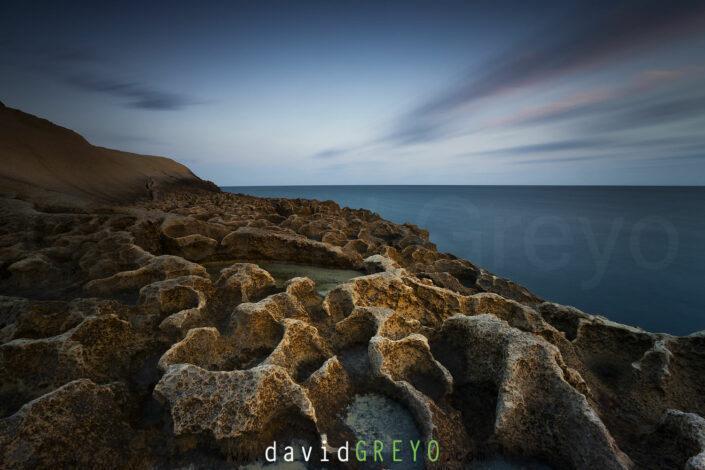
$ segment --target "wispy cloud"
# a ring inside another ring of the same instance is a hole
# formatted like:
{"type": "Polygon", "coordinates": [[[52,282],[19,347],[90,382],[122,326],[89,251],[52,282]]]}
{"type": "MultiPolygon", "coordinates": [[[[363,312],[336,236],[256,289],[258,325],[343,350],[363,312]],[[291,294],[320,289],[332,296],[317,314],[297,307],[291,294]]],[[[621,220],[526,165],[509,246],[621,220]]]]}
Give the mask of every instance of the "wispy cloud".
{"type": "Polygon", "coordinates": [[[586,118],[598,116],[589,127],[594,131],[603,130],[614,130],[656,123],[670,117],[694,115],[705,111],[705,106],[702,96],[693,96],[693,90],[699,90],[705,82],[705,70],[699,67],[684,69],[664,71],[657,81],[646,77],[653,77],[651,71],[637,74],[632,80],[624,85],[603,87],[585,90],[555,101],[515,111],[508,117],[489,121],[481,127],[485,129],[507,126],[543,124],[577,118],[586,118]],[[653,90],[675,84],[683,82],[681,87],[670,91],[669,95],[647,93],[653,90]]]}
{"type": "Polygon", "coordinates": [[[701,161],[705,161],[705,148],[698,153],[680,154],[675,155],[671,154],[660,156],[658,156],[651,159],[655,160],[684,160],[701,161]]]}
{"type": "Polygon", "coordinates": [[[187,95],[164,90],[159,87],[138,81],[130,81],[107,77],[105,72],[96,72],[110,67],[110,58],[89,48],[64,44],[42,44],[29,47],[19,46],[7,49],[11,54],[2,54],[0,60],[6,64],[41,73],[78,90],[111,96],[119,99],[122,105],[132,108],[161,111],[179,110],[188,106],[203,103],[187,95]]]}
{"type": "Polygon", "coordinates": [[[594,148],[611,144],[601,140],[587,139],[582,140],[573,140],[549,142],[527,145],[508,147],[483,151],[470,152],[457,155],[459,157],[472,157],[480,155],[513,155],[520,154],[543,153],[559,151],[594,148]]]}
{"type": "Polygon", "coordinates": [[[331,148],[319,152],[313,155],[313,158],[320,159],[329,159],[346,154],[350,151],[350,149],[344,148],[331,148]]]}
{"type": "MultiPolygon", "coordinates": [[[[434,144],[458,138],[481,141],[492,132],[509,131],[515,135],[526,130],[535,142],[536,132],[530,126],[552,128],[546,141],[456,154],[460,158],[487,156],[522,159],[521,155],[542,153],[547,155],[523,162],[574,161],[605,158],[594,154],[628,150],[639,151],[644,147],[619,133],[647,126],[696,117],[705,112],[705,102],[692,94],[704,84],[705,69],[697,63],[670,67],[649,65],[645,69],[633,69],[630,76],[623,70],[618,80],[586,87],[548,101],[528,100],[524,107],[508,105],[505,93],[536,85],[550,86],[552,80],[578,72],[603,71],[606,65],[617,65],[660,47],[680,47],[675,42],[705,32],[705,3],[676,0],[667,7],[656,1],[627,0],[616,4],[591,5],[589,10],[573,11],[551,27],[521,41],[515,48],[497,56],[450,88],[419,104],[409,112],[397,116],[387,132],[361,145],[326,149],[314,155],[316,159],[342,160],[361,149],[375,148],[387,155],[398,154],[395,150],[417,144],[434,144]],[[488,113],[492,118],[483,120],[484,112],[496,102],[505,102],[500,108],[505,114],[488,113]],[[590,156],[577,157],[575,152],[590,156]]],[[[678,144],[700,145],[705,138],[690,134],[678,144]]],[[[668,141],[658,140],[649,150],[670,150],[668,141]]]]}
{"type": "Polygon", "coordinates": [[[587,161],[602,160],[606,158],[611,158],[611,156],[605,155],[586,155],[582,156],[562,157],[554,157],[526,159],[520,160],[515,163],[526,165],[541,164],[550,164],[587,161]]]}
{"type": "Polygon", "coordinates": [[[110,79],[87,73],[80,74],[76,73],[62,78],[64,82],[75,88],[86,91],[101,93],[122,99],[128,107],[150,110],[178,110],[196,103],[193,99],[185,95],[158,90],[138,82],[127,82],[110,79]]]}
{"type": "Polygon", "coordinates": [[[599,132],[612,132],[662,124],[672,124],[682,120],[700,116],[705,117],[705,96],[688,96],[673,96],[654,100],[624,109],[616,109],[604,119],[593,123],[588,130],[599,132]]]}
{"type": "MultiPolygon", "coordinates": [[[[533,37],[522,42],[517,48],[497,57],[464,79],[455,87],[421,104],[410,112],[400,118],[386,138],[401,144],[412,142],[433,140],[443,135],[443,127],[450,114],[479,100],[531,85],[548,82],[553,79],[572,73],[585,70],[611,62],[629,53],[635,53],[649,46],[662,45],[669,41],[686,38],[701,31],[705,23],[705,2],[678,0],[669,3],[666,9],[661,1],[647,0],[632,0],[604,6],[590,4],[589,10],[574,11],[557,24],[533,37]],[[566,32],[566,25],[572,25],[566,32]]],[[[652,79],[662,78],[655,75],[652,79]]]]}

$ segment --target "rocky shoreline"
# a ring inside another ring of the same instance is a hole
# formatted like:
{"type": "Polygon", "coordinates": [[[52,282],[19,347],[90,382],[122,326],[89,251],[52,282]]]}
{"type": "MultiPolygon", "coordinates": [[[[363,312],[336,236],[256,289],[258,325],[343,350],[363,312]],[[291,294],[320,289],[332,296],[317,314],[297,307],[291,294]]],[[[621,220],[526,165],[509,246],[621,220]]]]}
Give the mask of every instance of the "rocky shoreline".
{"type": "MultiPolygon", "coordinates": [[[[92,146],[79,135],[39,118],[0,106],[0,151],[5,163],[0,172],[0,468],[58,468],[152,469],[260,467],[268,445],[297,443],[313,448],[313,463],[359,436],[375,414],[388,413],[399,433],[441,446],[437,460],[424,453],[425,468],[472,468],[483,459],[544,462],[556,469],[705,469],[705,332],[681,337],[646,332],[541,299],[513,281],[500,278],[452,254],[438,252],[427,231],[410,224],[396,225],[369,211],[341,208],[332,201],[269,199],[224,193],[171,159],[128,154],[92,146]],[[348,270],[322,296],[313,280],[299,275],[283,282],[261,267],[284,262],[304,273],[331,267],[348,270]],[[217,273],[207,271],[214,261],[225,267],[217,273]]],[[[333,460],[310,468],[379,468],[380,463],[333,460]]]]}
{"type": "MultiPolygon", "coordinates": [[[[0,241],[0,404],[0,465],[4,468],[228,468],[261,459],[267,445],[297,438],[320,448],[323,435],[332,449],[355,437],[340,415],[358,394],[383,394],[409,410],[423,440],[441,442],[441,460],[426,462],[427,468],[470,468],[467,461],[489,455],[539,459],[558,469],[705,468],[705,334],[682,337],[649,333],[541,299],[510,280],[501,279],[463,259],[437,251],[423,228],[393,224],[366,210],[342,209],[330,201],[267,199],[201,190],[187,192],[162,190],[151,199],[123,205],[92,204],[71,210],[4,197],[0,241]],[[361,270],[361,274],[321,296],[308,278],[293,278],[278,290],[271,275],[255,263],[264,260],[361,270]],[[230,260],[234,261],[213,283],[200,263],[230,260]]],[[[328,467],[364,468],[358,464],[332,462],[328,467]]]]}

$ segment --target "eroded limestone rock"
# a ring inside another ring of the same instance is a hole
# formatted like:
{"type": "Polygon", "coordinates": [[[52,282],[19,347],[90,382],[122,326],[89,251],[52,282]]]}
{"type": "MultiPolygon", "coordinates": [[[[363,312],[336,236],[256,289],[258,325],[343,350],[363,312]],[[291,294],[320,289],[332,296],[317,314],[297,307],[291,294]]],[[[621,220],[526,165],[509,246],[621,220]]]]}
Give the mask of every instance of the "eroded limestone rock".
{"type": "Polygon", "coordinates": [[[137,269],[129,271],[123,271],[107,278],[91,280],[84,286],[84,290],[91,295],[107,295],[129,291],[138,291],[142,286],[158,281],[184,276],[193,275],[207,277],[207,272],[203,266],[187,261],[180,257],[169,255],[163,255],[152,258],[144,265],[137,269]]]}
{"type": "Polygon", "coordinates": [[[271,292],[275,287],[275,282],[271,275],[256,264],[240,263],[236,263],[229,267],[221,270],[220,276],[215,284],[220,294],[222,302],[231,305],[235,305],[241,302],[249,302],[258,300],[266,294],[271,292]]]}
{"type": "Polygon", "coordinates": [[[38,397],[72,380],[85,377],[97,382],[106,382],[118,379],[128,373],[131,359],[142,347],[137,333],[129,323],[112,314],[86,318],[79,325],[60,335],[47,338],[33,339],[15,339],[0,346],[0,392],[3,406],[11,410],[19,404],[38,397]]]}
{"type": "Polygon", "coordinates": [[[676,410],[669,409],[664,414],[659,424],[658,431],[662,439],[671,441],[671,444],[679,448],[678,454],[686,456],[687,460],[684,466],[684,470],[700,470],[705,469],[705,419],[698,415],[693,413],[686,413],[676,410]]]}
{"type": "Polygon", "coordinates": [[[304,390],[294,382],[283,368],[271,365],[262,365],[245,371],[208,371],[193,365],[178,364],[169,366],[154,390],[155,396],[167,406],[173,422],[175,435],[204,434],[219,445],[245,451],[251,448],[261,451],[275,439],[277,435],[289,431],[295,436],[298,427],[311,428],[316,419],[314,409],[304,390]]]}
{"type": "Polygon", "coordinates": [[[487,314],[470,317],[457,315],[445,321],[442,328],[443,342],[437,344],[441,360],[450,370],[457,385],[472,385],[493,384],[498,394],[492,439],[507,452],[550,459],[556,465],[574,468],[604,468],[625,469],[631,466],[630,460],[619,448],[600,419],[582,394],[569,382],[563,361],[557,348],[546,341],[511,327],[505,322],[487,314]]]}
{"type": "Polygon", "coordinates": [[[0,420],[0,467],[7,468],[99,468],[114,469],[125,468],[130,465],[130,441],[136,437],[126,420],[123,409],[129,398],[126,390],[118,384],[98,385],[87,379],[79,379],[68,383],[47,394],[27,403],[14,414],[0,420]]]}
{"type": "MultiPolygon", "coordinates": [[[[113,468],[168,468],[181,462],[212,468],[257,460],[271,440],[300,438],[317,445],[324,434],[330,447],[355,437],[341,417],[355,395],[380,394],[409,411],[424,440],[437,439],[445,451],[468,457],[501,454],[544,459],[560,469],[628,468],[663,469],[702,466],[702,417],[705,413],[705,335],[678,337],[649,333],[543,300],[509,280],[498,277],[448,253],[439,253],[424,229],[387,222],[371,211],[342,208],[330,201],[261,199],[243,195],[157,192],[153,199],[132,206],[71,209],[7,199],[0,209],[0,389],[4,416],[0,430],[3,466],[50,468],[57,465],[113,468]],[[272,276],[255,263],[260,260],[365,269],[368,274],[339,285],[322,298],[309,278],[293,278],[277,289],[272,276]],[[213,282],[200,262],[237,260],[213,282]]],[[[462,468],[463,463],[442,461],[426,463],[428,468],[462,468]]]]}

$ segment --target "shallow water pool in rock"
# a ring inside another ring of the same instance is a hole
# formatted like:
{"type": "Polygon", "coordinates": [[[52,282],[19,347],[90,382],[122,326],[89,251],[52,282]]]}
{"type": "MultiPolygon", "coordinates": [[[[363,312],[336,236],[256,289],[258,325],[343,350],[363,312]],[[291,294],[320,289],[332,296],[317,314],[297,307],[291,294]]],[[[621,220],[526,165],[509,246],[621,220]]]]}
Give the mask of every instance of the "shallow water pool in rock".
{"type": "MultiPolygon", "coordinates": [[[[428,449],[409,411],[401,404],[387,397],[377,394],[355,395],[354,402],[348,407],[344,416],[344,422],[352,431],[358,441],[364,441],[368,444],[360,449],[366,450],[367,460],[362,469],[425,469],[425,457],[428,449]],[[382,454],[383,462],[373,462],[374,440],[383,441],[382,454]],[[392,462],[392,440],[399,440],[397,457],[401,462],[392,462]],[[417,452],[416,462],[413,461],[413,451],[408,443],[420,441],[417,452]]],[[[530,459],[524,460],[506,459],[500,455],[464,463],[467,470],[554,470],[549,465],[530,459]]],[[[350,458],[355,459],[355,442],[350,442],[350,458]]],[[[440,442],[440,459],[449,457],[443,453],[443,442],[440,442]]]]}
{"type": "MultiPolygon", "coordinates": [[[[422,441],[418,446],[416,463],[413,459],[413,452],[409,441],[416,443],[422,439],[409,411],[397,402],[378,394],[356,395],[354,402],[347,410],[344,422],[353,432],[358,441],[365,441],[367,445],[360,447],[360,454],[365,449],[367,462],[361,468],[425,469],[424,457],[426,448],[422,441]],[[374,440],[382,441],[383,445],[381,455],[383,462],[374,462],[374,440]],[[393,440],[402,441],[398,445],[397,459],[401,459],[401,462],[392,462],[392,452],[393,440]]],[[[355,458],[355,442],[350,442],[350,448],[351,458],[355,458]]]]}
{"type": "Polygon", "coordinates": [[[285,282],[295,277],[307,277],[314,281],[318,292],[323,295],[338,285],[343,283],[354,277],[363,276],[363,272],[347,269],[332,268],[310,265],[295,264],[271,262],[260,262],[231,260],[230,261],[206,262],[202,264],[206,269],[213,283],[218,279],[221,270],[230,266],[235,263],[246,262],[256,264],[271,274],[275,281],[278,288],[282,288],[285,282]]]}

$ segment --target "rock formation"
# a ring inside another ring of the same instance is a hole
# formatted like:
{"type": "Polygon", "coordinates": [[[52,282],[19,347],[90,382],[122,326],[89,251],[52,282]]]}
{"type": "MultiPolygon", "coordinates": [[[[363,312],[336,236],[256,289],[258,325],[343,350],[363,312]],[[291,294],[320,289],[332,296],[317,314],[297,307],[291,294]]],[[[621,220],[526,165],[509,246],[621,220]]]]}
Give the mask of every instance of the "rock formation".
{"type": "MultiPolygon", "coordinates": [[[[161,190],[109,205],[101,197],[73,205],[19,192],[0,198],[0,468],[229,468],[261,461],[270,443],[305,442],[314,447],[312,461],[318,463],[322,452],[355,440],[356,432],[343,417],[357,396],[374,393],[385,396],[408,410],[423,441],[440,443],[440,459],[422,455],[427,468],[470,468],[472,460],[499,456],[542,461],[557,469],[705,469],[705,334],[682,337],[650,333],[543,300],[510,280],[499,278],[451,254],[438,252],[426,231],[411,224],[396,225],[367,210],[342,209],[332,201],[271,199],[162,186],[161,190]],[[271,275],[257,265],[262,260],[356,269],[360,275],[320,296],[313,281],[298,276],[278,289],[271,275]],[[201,263],[232,262],[213,279],[201,263]]],[[[359,462],[340,463],[333,458],[326,468],[367,468],[359,462]]],[[[29,124],[54,134],[54,127],[25,118],[29,124]]]]}
{"type": "Polygon", "coordinates": [[[141,197],[151,197],[164,188],[178,186],[194,191],[202,190],[211,191],[216,189],[215,185],[199,179],[186,167],[168,158],[139,155],[93,146],[77,133],[32,115],[7,107],[0,103],[0,155],[3,163],[0,169],[0,192],[11,195],[18,195],[54,204],[61,203],[74,205],[85,199],[114,203],[141,197]]]}

